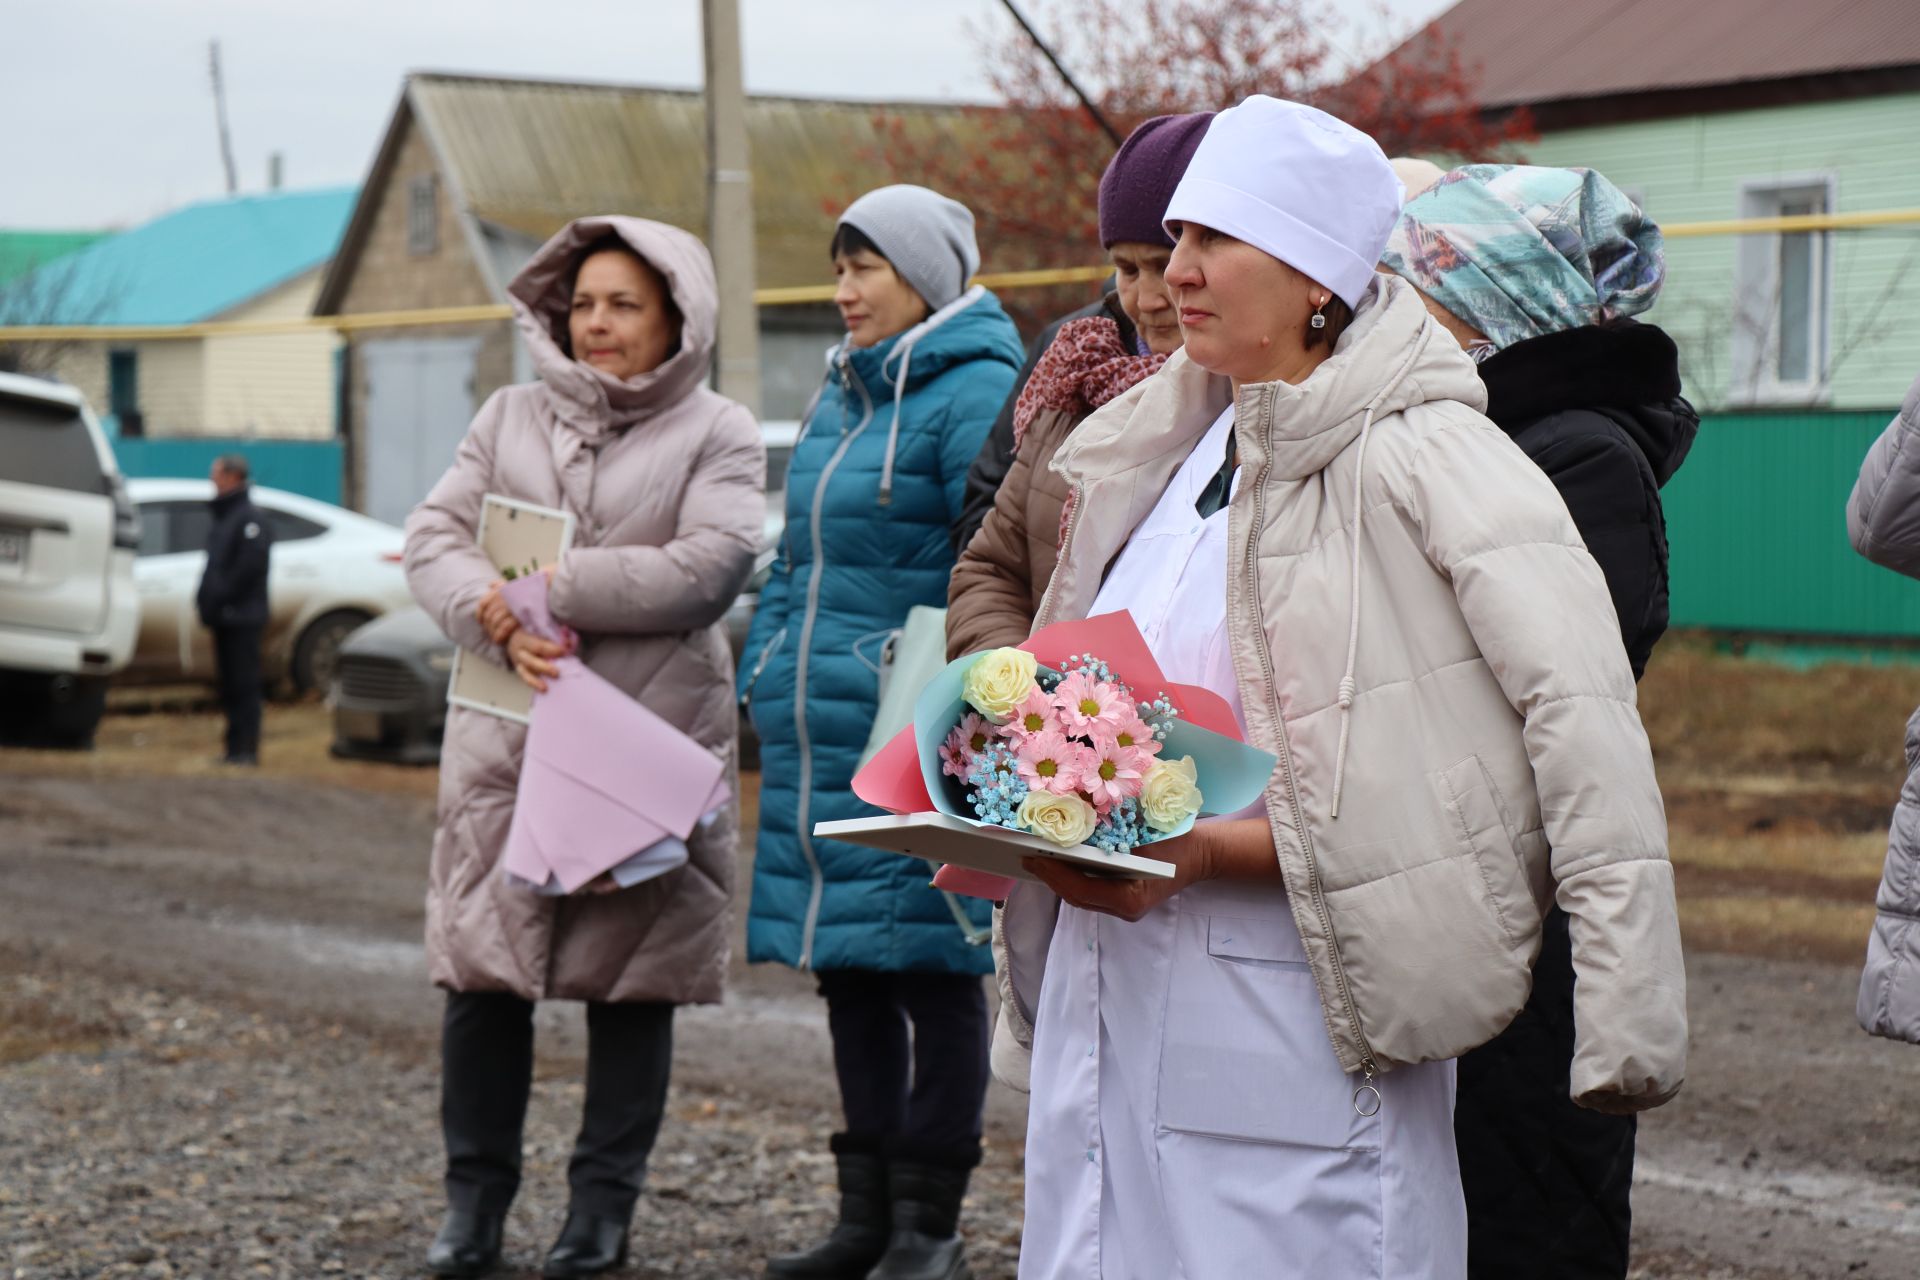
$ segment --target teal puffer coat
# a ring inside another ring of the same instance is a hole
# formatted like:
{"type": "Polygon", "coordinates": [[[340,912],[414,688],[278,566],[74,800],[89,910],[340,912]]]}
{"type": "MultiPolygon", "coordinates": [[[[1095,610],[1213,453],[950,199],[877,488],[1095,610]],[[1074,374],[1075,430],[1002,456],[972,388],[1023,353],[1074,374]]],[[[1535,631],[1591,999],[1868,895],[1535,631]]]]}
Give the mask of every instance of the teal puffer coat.
{"type": "Polygon", "coordinates": [[[786,485],[786,534],[771,578],[761,594],[738,676],[760,744],[762,770],[759,829],[748,930],[749,959],[804,968],[987,973],[993,964],[984,940],[988,904],[931,889],[928,864],[892,853],[811,837],[814,823],[877,814],[848,789],[876,714],[878,646],[914,604],[944,606],[954,558],[947,531],[962,507],[967,470],[1012,387],[1024,353],[1014,326],[992,294],[977,288],[915,328],[867,349],[836,349],[825,386],[793,452],[786,485]]]}

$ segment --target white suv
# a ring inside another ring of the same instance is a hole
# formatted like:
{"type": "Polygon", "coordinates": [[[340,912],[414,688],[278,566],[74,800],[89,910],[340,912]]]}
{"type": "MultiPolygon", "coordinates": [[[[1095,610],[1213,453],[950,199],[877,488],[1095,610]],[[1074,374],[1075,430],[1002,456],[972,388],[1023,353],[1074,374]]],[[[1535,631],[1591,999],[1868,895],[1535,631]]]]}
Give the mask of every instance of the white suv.
{"type": "Polygon", "coordinates": [[[138,519],[102,430],[80,393],[66,385],[0,372],[0,739],[86,748],[104,710],[107,678],[128,664],[141,616],[132,569],[139,538],[138,519]]]}

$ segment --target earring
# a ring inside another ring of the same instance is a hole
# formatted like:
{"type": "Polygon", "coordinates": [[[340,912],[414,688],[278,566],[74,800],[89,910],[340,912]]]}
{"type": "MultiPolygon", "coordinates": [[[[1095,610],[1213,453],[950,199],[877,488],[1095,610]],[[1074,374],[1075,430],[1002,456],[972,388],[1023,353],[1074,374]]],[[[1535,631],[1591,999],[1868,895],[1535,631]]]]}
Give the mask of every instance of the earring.
{"type": "Polygon", "coordinates": [[[1311,328],[1315,330],[1321,330],[1325,328],[1327,322],[1323,310],[1326,303],[1322,302],[1316,306],[1315,311],[1309,322],[1311,328]]]}

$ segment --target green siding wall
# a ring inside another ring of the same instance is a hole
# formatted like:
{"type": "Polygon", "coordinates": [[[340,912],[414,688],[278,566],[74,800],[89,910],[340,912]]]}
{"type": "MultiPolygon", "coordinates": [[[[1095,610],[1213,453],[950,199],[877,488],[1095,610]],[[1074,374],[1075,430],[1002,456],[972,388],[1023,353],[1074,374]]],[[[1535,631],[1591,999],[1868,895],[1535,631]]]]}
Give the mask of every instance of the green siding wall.
{"type": "Polygon", "coordinates": [[[1706,418],[1691,453],[1663,494],[1670,540],[1672,625],[1767,633],[1886,638],[1920,638],[1920,584],[1871,564],[1852,551],[1845,528],[1845,506],[1864,454],[1893,416],[1891,411],[1849,414],[1753,414],[1706,418]]]}
{"type": "Polygon", "coordinates": [[[110,437],[110,441],[123,475],[144,478],[206,478],[214,459],[229,452],[243,454],[248,460],[252,481],[265,487],[280,489],[337,505],[342,501],[343,451],[339,441],[292,441],[251,438],[148,438],[110,437]]]}
{"type": "MultiPolygon", "coordinates": [[[[1532,163],[1592,167],[1640,196],[1648,212],[1663,224],[1740,218],[1742,182],[1833,174],[1838,213],[1920,208],[1920,93],[1844,101],[1761,109],[1550,133],[1527,149],[1532,163]]],[[[1830,396],[1824,407],[1867,410],[1898,403],[1920,366],[1920,227],[1911,226],[1833,233],[1830,396]]],[[[1743,399],[1732,384],[1732,309],[1737,236],[1668,240],[1668,280],[1661,299],[1645,318],[1667,329],[1680,345],[1688,393],[1704,411],[1732,407],[1743,399]]]]}

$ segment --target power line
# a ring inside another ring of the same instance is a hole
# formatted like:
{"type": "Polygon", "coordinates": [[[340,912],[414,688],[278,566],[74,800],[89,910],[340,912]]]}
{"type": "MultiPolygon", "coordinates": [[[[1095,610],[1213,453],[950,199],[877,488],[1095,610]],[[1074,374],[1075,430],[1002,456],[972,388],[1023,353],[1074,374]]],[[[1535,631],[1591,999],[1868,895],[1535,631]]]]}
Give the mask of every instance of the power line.
{"type": "Polygon", "coordinates": [[[1091,118],[1118,149],[1125,140],[1088,94],[1078,83],[1012,0],[1000,0],[1003,6],[1021,28],[1028,38],[1047,60],[1078,99],[1091,118]]]}

